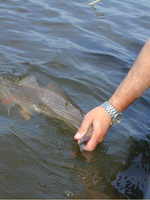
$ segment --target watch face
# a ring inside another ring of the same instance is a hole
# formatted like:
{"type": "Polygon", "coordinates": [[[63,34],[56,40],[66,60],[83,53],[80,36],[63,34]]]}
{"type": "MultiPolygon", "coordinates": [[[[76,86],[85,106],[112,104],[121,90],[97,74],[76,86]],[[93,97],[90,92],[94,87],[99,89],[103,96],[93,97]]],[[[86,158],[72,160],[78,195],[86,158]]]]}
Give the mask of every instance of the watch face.
{"type": "Polygon", "coordinates": [[[121,113],[116,113],[116,114],[113,119],[113,125],[116,125],[121,121],[122,115],[121,113]]]}

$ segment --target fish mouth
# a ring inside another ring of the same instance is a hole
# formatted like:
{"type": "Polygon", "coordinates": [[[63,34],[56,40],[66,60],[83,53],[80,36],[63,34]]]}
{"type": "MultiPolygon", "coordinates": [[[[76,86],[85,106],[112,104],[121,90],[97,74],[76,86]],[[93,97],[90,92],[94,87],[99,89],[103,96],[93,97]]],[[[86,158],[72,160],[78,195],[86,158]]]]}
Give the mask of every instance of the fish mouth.
{"type": "Polygon", "coordinates": [[[94,127],[91,125],[90,125],[86,133],[81,139],[79,143],[79,147],[81,152],[82,152],[85,145],[86,145],[87,141],[89,141],[91,137],[94,130],[94,127]]]}
{"type": "Polygon", "coordinates": [[[79,144],[80,151],[82,152],[84,147],[86,144],[86,142],[90,140],[91,136],[87,136],[89,137],[86,137],[82,139],[81,140],[79,144]]]}

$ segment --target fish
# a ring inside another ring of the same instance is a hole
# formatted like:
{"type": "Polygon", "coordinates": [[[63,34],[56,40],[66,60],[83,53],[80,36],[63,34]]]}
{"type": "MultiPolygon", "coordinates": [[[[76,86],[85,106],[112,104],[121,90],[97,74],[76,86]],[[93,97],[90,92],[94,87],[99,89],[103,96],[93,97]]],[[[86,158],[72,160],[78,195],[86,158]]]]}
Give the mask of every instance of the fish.
{"type": "Polygon", "coordinates": [[[94,129],[95,128],[91,125],[90,125],[87,131],[80,140],[79,145],[80,151],[82,152],[85,145],[86,145],[87,141],[89,141],[93,133],[94,129]]]}
{"type": "MultiPolygon", "coordinates": [[[[46,86],[42,87],[37,83],[35,76],[29,76],[22,79],[22,80],[17,83],[13,83],[2,77],[0,77],[0,99],[2,104],[8,107],[8,113],[10,116],[10,108],[16,104],[17,104],[21,107],[20,114],[27,122],[30,118],[34,111],[35,112],[41,113],[47,116],[57,118],[76,128],[77,129],[79,128],[83,120],[84,116],[84,114],[81,108],[70,98],[68,94],[57,82],[53,81],[49,82],[46,86]]],[[[87,141],[90,139],[91,135],[91,128],[84,136],[79,143],[80,151],[82,151],[87,141]]]]}

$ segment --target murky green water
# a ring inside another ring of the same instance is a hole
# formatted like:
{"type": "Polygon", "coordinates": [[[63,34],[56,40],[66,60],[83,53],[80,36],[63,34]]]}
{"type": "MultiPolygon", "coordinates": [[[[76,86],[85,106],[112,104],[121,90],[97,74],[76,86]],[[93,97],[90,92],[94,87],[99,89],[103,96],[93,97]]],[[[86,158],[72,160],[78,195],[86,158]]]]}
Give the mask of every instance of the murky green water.
{"type": "MultiPolygon", "coordinates": [[[[69,94],[72,99],[82,108],[85,113],[94,107],[99,105],[110,97],[131,67],[142,47],[149,37],[150,23],[150,4],[149,0],[141,1],[115,1],[103,0],[92,7],[87,4],[92,1],[44,0],[4,0],[0,4],[0,76],[13,80],[19,79],[33,74],[41,86],[45,85],[52,80],[57,81],[69,94]]],[[[130,106],[124,113],[122,122],[117,126],[110,129],[103,143],[99,145],[94,152],[81,154],[77,144],[73,138],[75,133],[64,122],[35,113],[27,123],[20,115],[18,106],[12,107],[9,116],[5,107],[0,104],[0,198],[122,198],[143,198],[150,169],[150,163],[149,159],[150,153],[150,91],[148,90],[144,95],[130,106]]]]}

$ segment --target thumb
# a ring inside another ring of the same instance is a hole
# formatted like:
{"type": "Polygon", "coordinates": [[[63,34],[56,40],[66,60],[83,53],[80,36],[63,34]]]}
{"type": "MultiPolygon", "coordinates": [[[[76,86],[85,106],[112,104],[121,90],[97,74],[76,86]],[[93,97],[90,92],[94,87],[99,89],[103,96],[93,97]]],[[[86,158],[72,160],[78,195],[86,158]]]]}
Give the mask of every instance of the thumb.
{"type": "Polygon", "coordinates": [[[85,116],[80,128],[79,128],[77,133],[76,133],[74,137],[76,140],[80,140],[83,136],[84,135],[85,135],[89,127],[92,123],[92,120],[89,120],[89,117],[87,120],[86,114],[85,116]]]}

